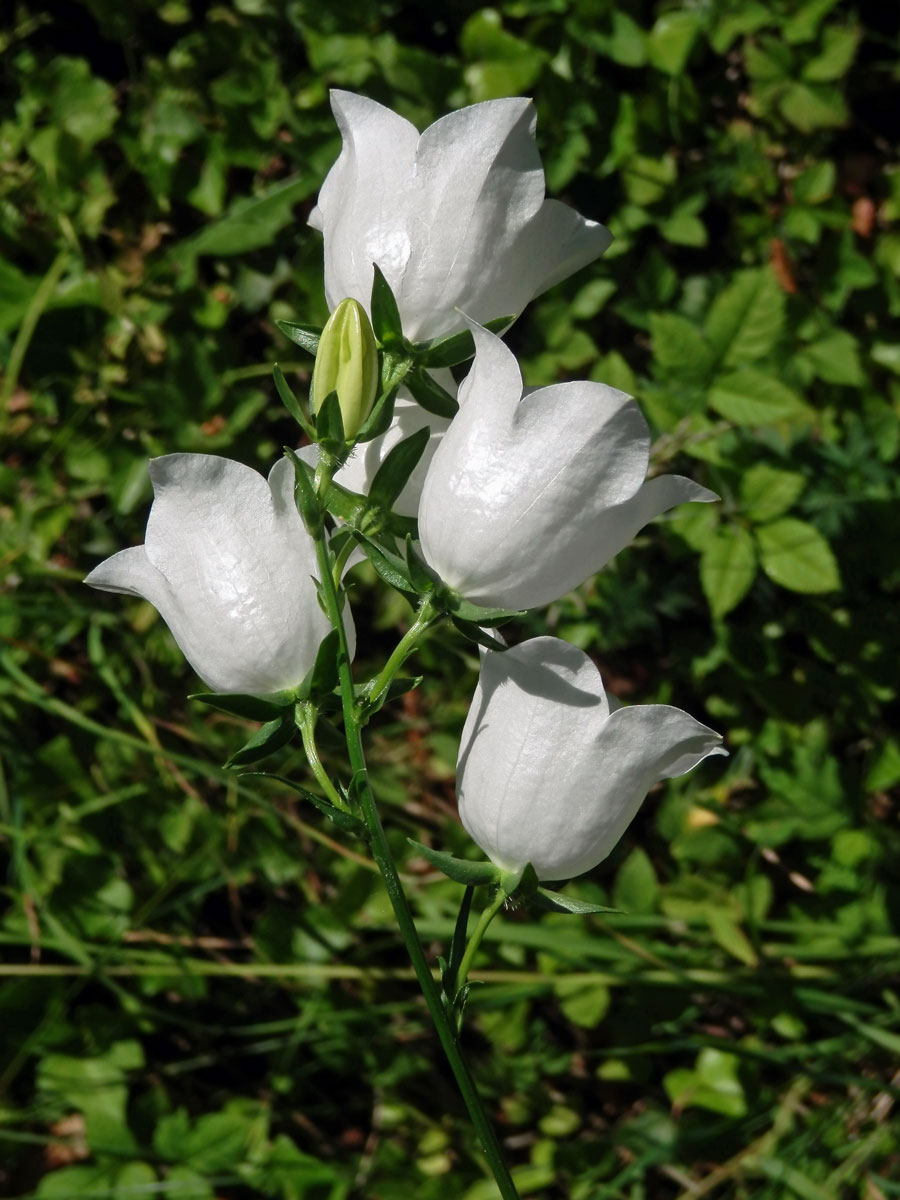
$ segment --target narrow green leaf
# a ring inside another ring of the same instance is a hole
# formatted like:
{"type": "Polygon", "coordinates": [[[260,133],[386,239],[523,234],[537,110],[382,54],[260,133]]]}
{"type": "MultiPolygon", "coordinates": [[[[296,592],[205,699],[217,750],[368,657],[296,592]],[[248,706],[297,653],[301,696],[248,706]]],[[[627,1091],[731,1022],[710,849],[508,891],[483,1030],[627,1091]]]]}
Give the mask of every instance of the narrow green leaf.
{"type": "Polygon", "coordinates": [[[419,461],[431,436],[429,427],[425,427],[417,431],[394,446],[379,467],[369,489],[369,500],[375,506],[390,510],[405,486],[419,461]]]}
{"type": "Polygon", "coordinates": [[[402,322],[398,306],[391,287],[377,264],[373,266],[373,281],[371,297],[371,316],[373,329],[378,340],[383,346],[393,346],[403,343],[402,322]]]}
{"type": "Polygon", "coordinates": [[[514,618],[524,616],[526,610],[509,610],[498,608],[483,607],[470,602],[452,592],[447,592],[446,597],[447,610],[454,616],[461,620],[488,626],[496,626],[514,618]]]}
{"type": "Polygon", "coordinates": [[[420,594],[426,594],[432,592],[435,587],[435,579],[429,571],[414,549],[412,535],[407,535],[405,542],[405,560],[410,579],[420,594]]]}
{"type": "Polygon", "coordinates": [[[449,419],[453,418],[458,411],[458,404],[455,398],[435,381],[427,371],[421,368],[417,368],[409,373],[404,382],[418,404],[429,413],[449,419]]]}
{"type": "MultiPolygon", "coordinates": [[[[422,365],[430,369],[451,367],[467,361],[473,357],[475,352],[474,340],[470,330],[466,329],[444,338],[435,339],[429,342],[414,344],[413,350],[417,358],[421,359],[422,365]]],[[[493,319],[484,324],[484,328],[497,333],[503,332],[511,326],[517,318],[514,314],[493,319]]]]}
{"type": "Polygon", "coordinates": [[[770,524],[761,526],[756,531],[763,570],[779,585],[796,592],[814,594],[837,590],[841,585],[839,570],[833,553],[827,542],[813,526],[794,518],[783,518],[770,524]]]}
{"type": "Polygon", "coordinates": [[[497,883],[501,879],[502,871],[491,862],[474,862],[457,858],[449,853],[432,849],[408,837],[407,840],[420,854],[451,879],[467,886],[479,886],[497,883]]]}
{"type": "Polygon", "coordinates": [[[276,320],[277,327],[294,343],[315,357],[321,334],[321,328],[314,326],[309,326],[282,320],[276,320]]]}
{"type": "Polygon", "coordinates": [[[306,528],[312,533],[317,530],[322,519],[314,484],[314,472],[290,447],[284,447],[284,452],[291,462],[294,469],[295,480],[294,495],[296,505],[306,528]]]}
{"type": "Polygon", "coordinates": [[[461,634],[469,640],[488,649],[502,652],[509,648],[506,643],[499,638],[491,636],[486,630],[471,622],[461,619],[455,615],[451,614],[450,619],[452,623],[461,634]]]}
{"type": "Polygon", "coordinates": [[[358,443],[364,443],[384,434],[390,427],[393,420],[394,411],[398,388],[393,388],[377,399],[370,414],[357,433],[355,440],[358,443]]]}
{"type": "Polygon", "coordinates": [[[343,449],[345,442],[345,433],[338,395],[336,391],[328,394],[315,414],[316,440],[328,449],[334,451],[343,449]]]}
{"type": "Polygon", "coordinates": [[[287,382],[277,362],[273,368],[273,376],[277,392],[286,410],[301,427],[306,435],[312,440],[316,439],[315,429],[287,382]]]}
{"type": "Polygon", "coordinates": [[[392,587],[410,596],[417,596],[418,592],[412,583],[404,561],[357,530],[355,534],[362,549],[380,577],[392,587]]]}
{"type": "Polygon", "coordinates": [[[614,913],[621,911],[614,908],[606,907],[583,901],[568,896],[539,886],[531,899],[535,907],[543,910],[582,915],[597,913],[614,913]]]}
{"type": "Polygon", "coordinates": [[[234,693],[197,693],[189,696],[190,700],[196,700],[214,709],[243,719],[266,722],[275,719],[280,719],[283,709],[293,704],[293,697],[285,698],[283,702],[274,699],[264,699],[256,696],[234,693]]]}
{"type": "Polygon", "coordinates": [[[318,649],[309,684],[309,695],[313,697],[328,695],[338,686],[338,652],[340,641],[339,632],[333,628],[322,641],[318,649]]]}
{"type": "Polygon", "coordinates": [[[294,735],[295,729],[292,713],[266,723],[233,755],[226,762],[226,767],[234,767],[257,762],[287,745],[294,735]]]}
{"type": "Polygon", "coordinates": [[[341,830],[364,840],[368,840],[368,832],[364,823],[356,817],[336,807],[322,797],[318,796],[289,778],[281,775],[269,772],[243,772],[239,778],[265,778],[273,780],[288,788],[313,805],[333,822],[341,830]]]}
{"type": "Polygon", "coordinates": [[[704,545],[700,561],[700,580],[714,618],[721,618],[734,608],[746,594],[752,584],[757,568],[755,547],[752,536],[742,527],[728,524],[719,528],[704,545]]]}

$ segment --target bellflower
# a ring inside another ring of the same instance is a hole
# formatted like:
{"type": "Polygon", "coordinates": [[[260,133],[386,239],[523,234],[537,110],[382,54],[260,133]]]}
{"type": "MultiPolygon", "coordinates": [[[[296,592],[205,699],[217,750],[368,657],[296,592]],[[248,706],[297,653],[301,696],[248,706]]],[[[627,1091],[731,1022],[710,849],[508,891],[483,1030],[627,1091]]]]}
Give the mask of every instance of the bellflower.
{"type": "Polygon", "coordinates": [[[502,653],[485,653],[478,685],[464,728],[458,764],[457,790],[461,823],[490,859],[504,870],[519,870],[530,862],[540,880],[565,880],[590,870],[608,856],[634,817],[650,787],[659,780],[684,774],[709,755],[724,753],[719,735],[676,707],[655,704],[620,707],[605,692],[595,664],[578,648],[552,637],[538,637],[502,653]]]}
{"type": "Polygon", "coordinates": [[[715,494],[681,476],[662,476],[646,481],[650,442],[648,427],[636,403],[622,392],[596,382],[567,382],[524,393],[516,359],[499,338],[474,325],[475,363],[460,389],[460,409],[435,454],[424,483],[418,518],[423,557],[444,583],[471,602],[490,607],[522,609],[549,604],[591,576],[627,545],[644,524],[682,501],[714,501],[715,494]]]}
{"type": "Polygon", "coordinates": [[[421,136],[411,123],[375,101],[339,90],[331,93],[332,108],[343,138],[342,152],[324,182],[309,223],[325,235],[325,287],[330,309],[347,295],[369,305],[375,262],[381,268],[397,299],[405,336],[417,341],[446,335],[464,327],[456,307],[481,321],[520,313],[532,298],[601,255],[612,240],[608,230],[557,201],[545,199],[545,179],[535,140],[536,112],[529,99],[490,100],[452,113],[435,122],[421,136]]]}
{"type": "Polygon", "coordinates": [[[294,470],[285,459],[275,465],[268,481],[248,466],[214,455],[177,453],[151,460],[150,472],[155,494],[143,545],[121,551],[97,566],[85,580],[93,588],[141,596],[157,608],[192,667],[213,691],[266,695],[297,686],[312,668],[318,647],[331,627],[318,602],[313,575],[317,574],[315,547],[298,514],[293,497],[294,470]]]}

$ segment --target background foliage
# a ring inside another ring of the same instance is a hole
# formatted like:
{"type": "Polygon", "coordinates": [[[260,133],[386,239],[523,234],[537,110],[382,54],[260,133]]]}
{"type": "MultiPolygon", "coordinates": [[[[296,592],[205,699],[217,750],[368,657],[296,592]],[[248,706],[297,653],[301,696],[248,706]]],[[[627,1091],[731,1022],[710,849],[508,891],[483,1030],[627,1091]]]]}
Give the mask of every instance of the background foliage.
{"type": "MultiPolygon", "coordinates": [[[[264,469],[294,432],[270,385],[276,357],[301,386],[307,374],[272,322],[324,319],[320,242],[304,221],[339,144],[326,99],[330,85],[362,90],[423,126],[452,107],[507,94],[534,94],[550,189],[616,232],[606,258],[535,304],[510,335],[531,384],[588,374],[636,394],[655,429],[657,466],[676,464],[723,496],[650,530],[594,582],[547,612],[550,630],[588,649],[625,700],[671,700],[725,732],[732,756],[654,793],[615,856],[572,890],[624,910],[606,919],[511,913],[491,929],[466,1039],[526,1196],[598,1200],[710,1196],[880,1199],[900,1195],[896,1116],[900,1082],[897,668],[900,639],[897,458],[900,451],[900,173],[896,146],[898,15],[894,5],[816,1],[509,0],[492,9],[468,3],[130,0],[11,3],[0,38],[0,357],[2,362],[0,790],[4,875],[0,1195],[22,1197],[437,1198],[492,1196],[369,866],[280,789],[220,769],[249,727],[186,701],[193,678],[149,605],[88,593],[79,580],[100,558],[141,539],[149,494],[146,457],[173,450],[218,452],[264,469]]],[[[430,682],[381,715],[373,733],[378,787],[427,938],[446,938],[460,891],[404,849],[406,835],[468,853],[453,812],[452,767],[476,666],[467,645],[434,641],[424,652],[430,682]]],[[[403,601],[381,596],[362,572],[357,591],[366,657],[376,662],[408,619],[403,601]]],[[[543,615],[513,631],[516,638],[544,630],[543,615]]],[[[300,755],[286,752],[281,770],[301,773],[300,755]]]]}

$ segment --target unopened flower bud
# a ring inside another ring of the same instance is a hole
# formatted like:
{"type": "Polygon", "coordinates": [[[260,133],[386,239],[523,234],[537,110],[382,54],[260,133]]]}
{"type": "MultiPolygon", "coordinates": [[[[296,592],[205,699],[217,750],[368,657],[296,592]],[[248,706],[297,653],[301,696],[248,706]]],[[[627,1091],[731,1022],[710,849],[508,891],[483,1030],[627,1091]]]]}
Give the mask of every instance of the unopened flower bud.
{"type": "Polygon", "coordinates": [[[377,349],[371,322],[364,308],[355,299],[346,298],[336,307],[323,329],[316,357],[313,376],[311,400],[313,411],[317,412],[330,393],[337,392],[346,439],[353,439],[370,413],[376,397],[380,378],[377,349]]]}

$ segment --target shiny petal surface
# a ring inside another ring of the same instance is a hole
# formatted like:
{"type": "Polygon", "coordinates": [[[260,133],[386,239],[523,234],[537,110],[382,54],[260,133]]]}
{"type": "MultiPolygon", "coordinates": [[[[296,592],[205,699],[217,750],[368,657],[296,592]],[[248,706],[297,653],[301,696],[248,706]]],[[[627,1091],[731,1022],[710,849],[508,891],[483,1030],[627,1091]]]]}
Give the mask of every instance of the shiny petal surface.
{"type": "Polygon", "coordinates": [[[464,326],[456,306],[479,320],[520,313],[533,296],[600,255],[611,241],[607,229],[544,197],[544,176],[535,140],[535,109],[529,100],[511,99],[488,101],[452,113],[431,125],[420,137],[410,123],[370,100],[341,91],[332,91],[332,106],[343,137],[343,151],[326,179],[309,222],[325,235],[326,292],[331,308],[347,295],[369,304],[373,263],[378,263],[397,297],[406,335],[416,340],[447,334],[464,326]]]}
{"type": "Polygon", "coordinates": [[[92,586],[141,594],[158,608],[191,665],[212,690],[267,694],[297,685],[309,670],[329,625],[318,606],[312,575],[315,571],[314,548],[290,498],[272,492],[260,474],[238,463],[212,455],[174,454],[151,461],[150,469],[155,495],[144,546],[113,556],[86,579],[92,586]]]}
{"type": "Polygon", "coordinates": [[[637,811],[648,789],[659,779],[686,772],[709,754],[722,752],[718,735],[675,707],[654,705],[610,709],[596,666],[579,649],[546,636],[529,641],[502,653],[487,652],[483,657],[481,675],[463,733],[458,764],[457,790],[461,823],[490,858],[504,869],[517,869],[531,861],[540,879],[566,879],[590,870],[611,852],[637,811]]]}
{"type": "Polygon", "coordinates": [[[513,608],[538,606],[556,599],[597,571],[607,561],[596,531],[608,512],[628,503],[641,489],[648,464],[649,436],[646,423],[636,404],[624,394],[597,382],[573,382],[540,389],[522,397],[522,384],[515,358],[496,336],[474,326],[477,352],[473,369],[460,390],[461,409],[439,447],[425,481],[419,513],[419,528],[424,557],[445,583],[475,603],[513,608]]]}

